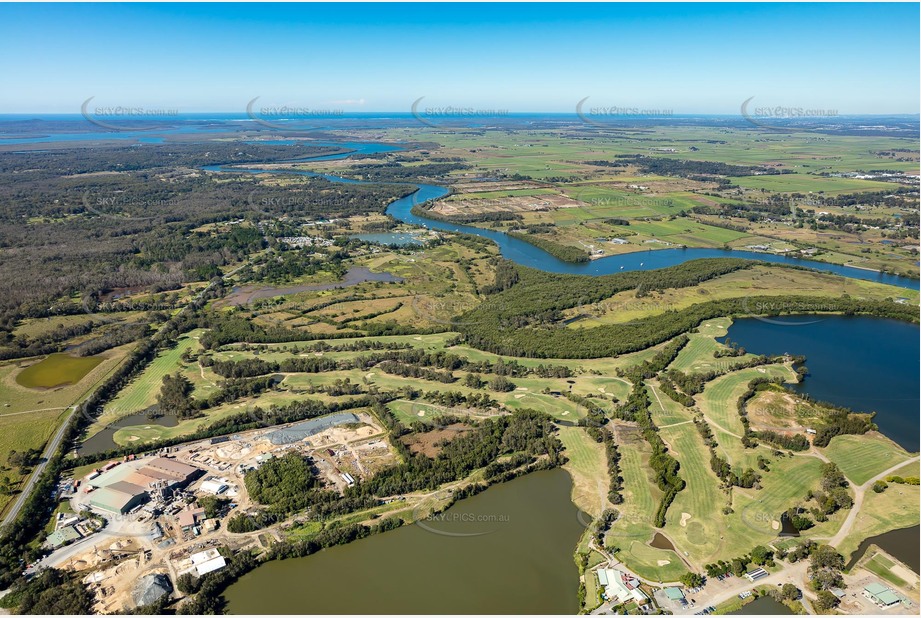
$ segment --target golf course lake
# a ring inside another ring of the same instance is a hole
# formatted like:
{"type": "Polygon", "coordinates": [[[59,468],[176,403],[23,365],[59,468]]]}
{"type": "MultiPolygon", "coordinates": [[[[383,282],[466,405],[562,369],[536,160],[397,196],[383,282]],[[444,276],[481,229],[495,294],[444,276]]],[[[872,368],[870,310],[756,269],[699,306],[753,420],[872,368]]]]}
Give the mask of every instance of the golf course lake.
{"type": "Polygon", "coordinates": [[[569,475],[559,468],[535,473],[504,483],[455,504],[442,515],[345,545],[334,547],[309,557],[270,562],[243,576],[224,593],[230,614],[574,614],[578,613],[579,574],[572,554],[584,530],[578,508],[570,501],[571,483],[569,475]]]}
{"type": "Polygon", "coordinates": [[[740,609],[730,613],[733,615],[793,615],[794,613],[790,608],[768,596],[762,596],[745,605],[740,609]]]}
{"type": "Polygon", "coordinates": [[[812,316],[737,319],[729,329],[727,338],[752,353],[805,355],[809,374],[802,383],[790,386],[794,391],[810,395],[813,399],[847,407],[859,412],[878,412],[874,420],[882,433],[910,452],[919,451],[919,356],[919,326],[895,320],[862,316],[812,316]]]}

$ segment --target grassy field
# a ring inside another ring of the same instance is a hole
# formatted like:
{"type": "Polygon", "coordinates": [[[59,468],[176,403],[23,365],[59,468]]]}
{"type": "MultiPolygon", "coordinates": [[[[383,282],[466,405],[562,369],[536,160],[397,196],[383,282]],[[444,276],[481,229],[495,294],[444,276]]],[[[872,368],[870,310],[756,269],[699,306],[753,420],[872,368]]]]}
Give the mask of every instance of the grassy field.
{"type": "Polygon", "coordinates": [[[909,458],[909,454],[903,449],[883,435],[874,432],[863,436],[845,435],[834,437],[825,451],[829,459],[836,463],[849,480],[856,484],[861,485],[876,475],[909,458]]]}
{"type": "Polygon", "coordinates": [[[689,342],[679,353],[675,360],[669,365],[669,369],[675,369],[687,373],[701,372],[713,370],[723,367],[726,361],[731,361],[731,358],[714,358],[713,353],[718,350],[727,348],[715,339],[725,337],[733,321],[729,318],[710,319],[700,324],[697,332],[689,334],[689,342]]]}
{"type": "Polygon", "coordinates": [[[918,507],[921,500],[921,493],[918,486],[890,484],[884,492],[878,494],[870,490],[865,494],[864,503],[851,531],[838,547],[839,552],[847,558],[856,550],[861,541],[869,537],[878,535],[888,531],[918,525],[921,514],[918,507]]]}
{"type": "Polygon", "coordinates": [[[564,467],[573,480],[572,501],[584,512],[594,518],[599,517],[602,511],[612,507],[607,498],[610,482],[610,478],[607,472],[607,465],[604,445],[596,442],[588,436],[582,427],[560,427],[559,437],[565,447],[565,454],[568,460],[564,467]]]}
{"type": "Polygon", "coordinates": [[[700,409],[711,422],[711,426],[719,445],[716,449],[733,464],[741,464],[743,455],[739,440],[744,430],[738,414],[737,405],[738,398],[747,388],[750,381],[757,377],[776,377],[792,378],[792,372],[786,365],[768,365],[762,367],[750,368],[736,371],[720,377],[708,383],[703,392],[695,397],[700,409]]]}
{"type": "Polygon", "coordinates": [[[889,183],[850,178],[826,177],[803,174],[793,175],[767,175],[732,178],[733,183],[745,188],[785,193],[798,193],[821,192],[827,195],[837,195],[837,194],[891,190],[893,186],[889,183]]]}
{"type": "MultiPolygon", "coordinates": [[[[42,449],[50,437],[67,416],[69,407],[76,404],[119,365],[131,348],[130,344],[103,353],[95,357],[99,362],[74,384],[51,389],[26,388],[15,380],[22,367],[36,359],[0,363],[0,453],[0,465],[7,467],[8,454],[11,450],[24,451],[30,449],[42,449]]],[[[9,477],[15,488],[24,478],[15,467],[2,472],[9,477]]],[[[10,496],[0,496],[0,514],[10,500],[10,496]]]]}
{"type": "MultiPolygon", "coordinates": [[[[570,328],[588,328],[603,324],[624,323],[669,311],[678,311],[699,303],[730,298],[750,298],[752,311],[757,308],[757,297],[787,294],[820,297],[837,297],[846,294],[854,298],[881,299],[900,297],[908,298],[913,304],[918,302],[919,292],[867,281],[845,278],[832,274],[786,268],[772,265],[757,265],[750,269],[736,271],[691,287],[653,291],[639,299],[633,290],[618,293],[600,302],[583,306],[565,312],[568,318],[585,312],[588,316],[570,324],[570,328]]],[[[833,299],[825,303],[833,309],[833,299]]]]}
{"type": "Polygon", "coordinates": [[[871,546],[867,551],[867,555],[872,557],[863,561],[861,566],[867,570],[893,585],[900,587],[905,587],[908,582],[892,571],[893,567],[896,567],[897,563],[889,558],[884,554],[878,551],[877,546],[871,546]]]}
{"type": "Polygon", "coordinates": [[[142,411],[156,403],[156,399],[162,385],[162,379],[166,374],[180,371],[194,383],[199,391],[215,387],[202,380],[197,363],[185,363],[181,358],[184,352],[199,349],[198,339],[204,330],[196,330],[181,336],[174,347],[162,352],[125,388],[106,406],[104,411],[90,429],[87,435],[93,435],[105,426],[125,416],[142,411]]]}
{"type": "Polygon", "coordinates": [[[102,362],[103,358],[98,356],[77,357],[62,353],[49,355],[40,361],[30,365],[19,372],[16,378],[17,383],[27,388],[49,389],[76,384],[98,365],[102,362]]]}
{"type": "Polygon", "coordinates": [[[624,484],[624,503],[618,506],[621,516],[613,525],[606,538],[606,544],[620,549],[617,556],[640,576],[655,581],[676,581],[687,569],[679,557],[672,551],[654,548],[648,544],[654,535],[653,519],[661,493],[653,483],[648,462],[650,448],[635,431],[619,425],[616,433],[621,457],[620,463],[624,484]]]}
{"type": "Polygon", "coordinates": [[[722,546],[723,529],[725,524],[721,509],[727,502],[727,497],[719,488],[720,482],[709,467],[709,453],[692,422],[661,429],[659,433],[668,445],[671,453],[680,463],[680,475],[688,485],[679,493],[669,509],[665,530],[681,549],[689,554],[688,558],[700,568],[717,555],[722,546]]]}
{"type": "MultiPolygon", "coordinates": [[[[68,415],[68,410],[60,410],[38,411],[30,413],[26,416],[0,416],[0,458],[6,466],[9,452],[13,450],[21,452],[32,448],[42,449],[58,427],[68,415]]],[[[26,477],[20,474],[18,468],[10,468],[1,474],[8,477],[14,487],[18,486],[26,477]]],[[[15,496],[0,495],[0,514],[15,496]]]]}

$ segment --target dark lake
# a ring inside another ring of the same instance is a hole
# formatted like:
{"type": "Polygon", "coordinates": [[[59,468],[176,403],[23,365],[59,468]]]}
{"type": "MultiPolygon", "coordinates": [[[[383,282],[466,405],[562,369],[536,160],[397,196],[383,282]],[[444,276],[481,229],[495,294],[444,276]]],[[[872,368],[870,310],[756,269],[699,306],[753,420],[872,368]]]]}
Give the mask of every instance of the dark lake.
{"type": "Polygon", "coordinates": [[[809,375],[802,383],[789,387],[798,392],[806,393],[817,400],[826,401],[862,412],[877,411],[875,421],[881,432],[910,452],[917,452],[919,448],[919,374],[921,368],[919,345],[919,326],[895,320],[861,316],[785,316],[771,319],[748,318],[735,320],[726,336],[750,352],[758,354],[805,354],[809,375]]]}
{"type": "Polygon", "coordinates": [[[442,520],[423,522],[329,549],[309,557],[267,563],[244,576],[225,593],[232,614],[577,614],[579,578],[573,554],[583,530],[578,510],[570,500],[571,482],[568,473],[558,469],[534,473],[494,487],[460,502],[447,511],[442,520]]]}

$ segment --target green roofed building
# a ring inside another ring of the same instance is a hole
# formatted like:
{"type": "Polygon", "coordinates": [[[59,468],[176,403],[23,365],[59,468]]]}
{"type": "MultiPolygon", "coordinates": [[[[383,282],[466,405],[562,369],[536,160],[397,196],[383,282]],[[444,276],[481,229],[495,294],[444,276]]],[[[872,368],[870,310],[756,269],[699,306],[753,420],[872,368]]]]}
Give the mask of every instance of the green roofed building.
{"type": "Polygon", "coordinates": [[[73,526],[66,526],[49,534],[46,540],[45,544],[50,547],[55,549],[81,538],[81,536],[73,526]]]}
{"type": "Polygon", "coordinates": [[[879,583],[871,583],[864,588],[863,595],[871,601],[881,608],[889,607],[901,602],[901,598],[890,588],[879,583]]]}
{"type": "Polygon", "coordinates": [[[665,587],[664,591],[668,599],[674,601],[679,601],[684,600],[685,596],[679,587],[665,587]]]}

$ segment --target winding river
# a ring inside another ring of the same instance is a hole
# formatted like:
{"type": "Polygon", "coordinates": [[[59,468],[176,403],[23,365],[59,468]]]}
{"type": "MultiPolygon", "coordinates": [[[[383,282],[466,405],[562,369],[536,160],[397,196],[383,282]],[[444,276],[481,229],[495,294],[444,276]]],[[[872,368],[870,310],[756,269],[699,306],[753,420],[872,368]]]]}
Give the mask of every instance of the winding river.
{"type": "MultiPolygon", "coordinates": [[[[805,354],[816,379],[807,378],[798,389],[820,399],[859,410],[880,412],[877,421],[883,432],[910,451],[918,450],[918,347],[918,326],[869,317],[804,319],[807,323],[826,322],[821,328],[789,329],[790,323],[802,318],[790,317],[782,320],[743,320],[730,331],[730,336],[755,352],[805,354]],[[849,389],[840,388],[842,375],[848,375],[849,389]],[[912,393],[911,397],[895,399],[891,393],[912,393]],[[857,384],[863,384],[859,392],[852,392],[857,384]],[[835,345],[847,340],[850,346],[835,345]]],[[[401,222],[437,230],[470,234],[490,239],[497,244],[503,257],[522,265],[547,272],[596,276],[628,271],[661,269],[700,258],[731,257],[804,267],[849,278],[872,281],[908,289],[919,289],[919,280],[865,269],[753,251],[697,248],[658,249],[611,256],[576,264],[563,261],[530,244],[499,231],[434,220],[412,212],[414,207],[445,196],[450,192],[446,187],[428,184],[416,184],[416,191],[391,203],[385,212],[401,222]]],[[[339,160],[354,154],[371,154],[399,150],[397,145],[353,142],[317,142],[316,145],[348,148],[350,152],[300,159],[300,162],[339,160]]],[[[230,166],[214,165],[202,168],[212,172],[265,174],[283,173],[325,178],[331,182],[360,183],[364,181],[300,170],[268,170],[230,166]]]]}
{"type": "MultiPolygon", "coordinates": [[[[805,267],[851,278],[878,282],[905,288],[920,289],[918,280],[855,267],[827,263],[775,254],[738,250],[695,248],[655,249],[605,257],[583,263],[567,263],[530,244],[499,231],[433,220],[413,213],[413,207],[447,195],[450,191],[445,187],[427,184],[416,184],[417,191],[391,203],[385,212],[401,222],[443,231],[477,235],[494,241],[505,258],[525,266],[549,272],[598,276],[626,271],[659,269],[680,264],[693,259],[720,257],[742,258],[805,267]]],[[[299,159],[298,162],[326,161],[343,159],[352,154],[372,154],[399,150],[398,146],[390,144],[376,144],[349,142],[316,142],[321,146],[337,146],[347,148],[353,152],[299,159]]],[[[300,170],[269,170],[220,165],[204,166],[205,171],[262,174],[293,174],[324,178],[332,182],[349,183],[366,183],[358,180],[300,170]]]]}
{"type": "MultiPolygon", "coordinates": [[[[456,504],[448,513],[464,522],[463,512],[482,516],[509,515],[507,528],[500,533],[457,539],[413,526],[329,550],[318,556],[267,564],[246,575],[225,592],[231,613],[530,613],[574,613],[577,609],[575,594],[577,579],[571,552],[580,533],[573,523],[568,480],[560,470],[527,476],[456,504]]],[[[529,244],[497,231],[437,221],[412,213],[413,207],[449,194],[448,188],[419,183],[415,192],[391,203],[386,212],[401,222],[443,231],[472,234],[494,240],[504,257],[522,265],[550,272],[598,276],[625,271],[658,269],[701,258],[735,257],[800,266],[848,277],[918,290],[918,280],[851,267],[764,253],[693,248],[653,250],[607,257],[580,264],[566,263],[529,244]]],[[[847,355],[817,349],[801,350],[794,335],[806,335],[810,330],[759,321],[750,333],[746,324],[734,328],[730,334],[755,348],[788,347],[788,352],[814,355],[816,376],[834,375],[841,362],[861,366],[874,362],[874,375],[897,374],[898,389],[912,384],[911,394],[917,392],[918,326],[868,318],[829,321],[824,328],[831,330],[859,325],[859,342],[872,332],[891,341],[911,338],[911,345],[897,347],[898,354],[866,355],[867,346],[852,341],[847,355]],[[792,337],[781,342],[771,338],[772,330],[792,337]]],[[[290,173],[322,177],[334,182],[355,183],[360,181],[299,170],[264,170],[210,165],[204,169],[215,172],[290,173]]],[[[887,421],[877,418],[882,430],[898,433],[918,425],[917,404],[911,414],[887,421]]],[[[785,606],[760,599],[744,613],[789,613],[785,606]]],[[[394,150],[395,146],[340,143],[364,154],[394,150]]],[[[826,379],[817,380],[818,398],[835,399],[825,393],[826,379]]],[[[316,156],[315,161],[341,159],[347,154],[316,156]]],[[[902,440],[903,447],[917,449],[916,442],[902,440]]],[[[830,335],[812,331],[813,337],[830,335]]]]}

